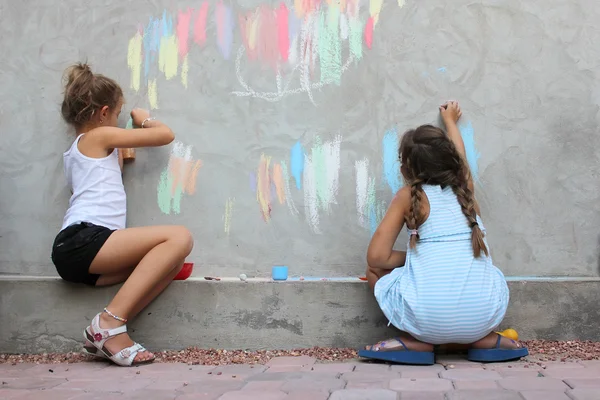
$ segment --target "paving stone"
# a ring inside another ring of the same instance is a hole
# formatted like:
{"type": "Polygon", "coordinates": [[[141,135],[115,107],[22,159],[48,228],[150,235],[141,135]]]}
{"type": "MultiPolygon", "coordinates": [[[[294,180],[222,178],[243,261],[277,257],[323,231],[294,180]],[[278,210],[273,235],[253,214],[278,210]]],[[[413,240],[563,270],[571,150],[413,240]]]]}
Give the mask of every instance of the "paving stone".
{"type": "Polygon", "coordinates": [[[265,400],[282,400],[286,398],[287,394],[281,391],[263,391],[259,392],[247,391],[231,391],[233,392],[228,392],[219,397],[219,400],[258,400],[256,399],[265,400]]]}
{"type": "Polygon", "coordinates": [[[596,389],[600,390],[600,374],[594,379],[568,379],[564,381],[565,383],[573,389],[596,389]]]}
{"type": "Polygon", "coordinates": [[[520,393],[524,400],[572,400],[564,393],[566,392],[558,390],[556,391],[548,391],[541,390],[537,391],[521,391],[520,393]]]}
{"type": "Polygon", "coordinates": [[[327,363],[325,364],[315,364],[311,366],[306,366],[302,368],[302,371],[322,372],[335,373],[342,373],[355,371],[356,363],[327,363]]]}
{"type": "Polygon", "coordinates": [[[241,390],[256,391],[278,391],[285,382],[283,381],[252,381],[254,382],[249,382],[244,385],[241,390]]]}
{"type": "Polygon", "coordinates": [[[443,366],[439,364],[428,366],[420,366],[398,365],[391,365],[391,372],[398,372],[402,378],[438,378],[440,373],[445,370],[443,366]]]}
{"type": "Polygon", "coordinates": [[[359,389],[367,389],[371,388],[378,389],[389,389],[389,381],[393,379],[397,379],[401,378],[400,373],[395,373],[387,371],[389,372],[377,373],[353,372],[344,373],[340,378],[347,382],[346,388],[359,389]]]}
{"type": "Polygon", "coordinates": [[[338,390],[333,392],[329,398],[329,400],[397,400],[398,394],[394,391],[382,389],[345,389],[343,390],[338,390]]]}
{"type": "Polygon", "coordinates": [[[589,366],[595,367],[593,366],[600,367],[600,360],[582,360],[576,362],[586,367],[591,367],[589,366]]]}
{"type": "Polygon", "coordinates": [[[356,372],[364,372],[373,373],[384,372],[388,372],[391,370],[390,365],[386,364],[378,363],[369,363],[363,362],[365,363],[359,363],[355,364],[356,366],[354,370],[356,372]]]}
{"type": "Polygon", "coordinates": [[[267,371],[270,373],[279,372],[294,372],[307,371],[306,367],[301,366],[297,365],[299,366],[275,366],[269,367],[267,371]]]}
{"type": "Polygon", "coordinates": [[[575,389],[567,391],[567,392],[571,399],[576,400],[596,400],[600,399],[600,390],[596,389],[575,389]]]}
{"type": "Polygon", "coordinates": [[[511,377],[517,377],[534,378],[541,377],[544,375],[536,370],[520,369],[510,369],[498,369],[494,370],[504,378],[511,377]]]}
{"type": "Polygon", "coordinates": [[[482,369],[468,369],[456,369],[443,371],[440,373],[440,377],[446,379],[450,379],[455,381],[462,380],[498,380],[502,379],[502,376],[496,372],[482,369]]]}
{"type": "Polygon", "coordinates": [[[198,381],[191,383],[179,391],[185,394],[191,394],[204,395],[203,399],[216,395],[217,396],[213,398],[217,398],[221,395],[227,392],[240,390],[245,384],[245,382],[237,379],[219,379],[221,380],[202,381],[198,381]]]}
{"type": "Polygon", "coordinates": [[[329,391],[318,391],[305,390],[301,391],[297,391],[289,392],[285,400],[328,400],[330,395],[329,391]]]}
{"type": "Polygon", "coordinates": [[[564,390],[568,389],[565,383],[557,379],[541,377],[537,378],[528,378],[513,377],[509,378],[504,378],[498,381],[500,386],[505,389],[518,391],[541,390],[564,390]]]}
{"type": "Polygon", "coordinates": [[[9,400],[14,398],[18,396],[21,396],[25,394],[25,390],[8,389],[4,389],[0,388],[0,399],[7,400],[9,400]]]}
{"type": "Polygon", "coordinates": [[[565,368],[547,369],[542,371],[542,374],[547,377],[561,379],[592,379],[600,377],[600,367],[593,367],[589,368],[565,368]]]}
{"type": "Polygon", "coordinates": [[[245,380],[249,381],[286,381],[302,379],[328,379],[335,378],[340,374],[334,373],[328,373],[306,372],[299,371],[297,372],[277,372],[273,373],[267,372],[250,376],[245,380]]]}
{"type": "Polygon", "coordinates": [[[499,387],[496,380],[471,380],[473,381],[465,380],[453,381],[454,389],[461,390],[482,390],[495,389],[499,389],[499,387]]]}
{"type": "Polygon", "coordinates": [[[104,380],[73,380],[65,382],[58,386],[57,389],[75,389],[96,392],[121,392],[119,393],[131,392],[142,389],[152,384],[154,381],[150,379],[140,378],[135,378],[131,379],[125,379],[108,381],[104,380]]]}
{"type": "Polygon", "coordinates": [[[93,392],[85,393],[75,397],[69,400],[123,400],[125,396],[119,393],[93,392]]]}
{"type": "Polygon", "coordinates": [[[148,390],[140,390],[130,393],[126,393],[121,399],[134,400],[173,400],[177,397],[177,393],[175,391],[153,390],[148,390]]]}
{"type": "Polygon", "coordinates": [[[405,379],[402,378],[398,379],[394,379],[390,381],[389,386],[390,390],[403,391],[445,391],[452,390],[453,388],[451,381],[444,379],[405,379]]]}
{"type": "Polygon", "coordinates": [[[281,389],[285,392],[299,391],[305,389],[310,388],[311,390],[324,391],[332,391],[342,389],[346,386],[346,382],[342,379],[328,378],[320,378],[316,376],[314,378],[309,378],[289,380],[285,382],[281,389]]]}
{"type": "Polygon", "coordinates": [[[313,365],[316,363],[316,359],[308,356],[299,356],[297,357],[277,357],[270,360],[265,364],[269,367],[276,366],[298,366],[303,367],[309,365],[313,365]]]}
{"type": "Polygon", "coordinates": [[[400,400],[445,400],[445,397],[444,393],[438,392],[400,392],[400,400]]]}
{"type": "Polygon", "coordinates": [[[436,357],[436,363],[441,365],[448,369],[449,365],[453,367],[453,369],[470,368],[482,368],[485,366],[481,363],[471,362],[464,357],[460,357],[455,355],[440,355],[436,357]]]}
{"type": "Polygon", "coordinates": [[[558,369],[562,369],[573,368],[577,369],[586,368],[581,363],[575,362],[545,362],[544,365],[546,370],[558,369]]]}
{"type": "Polygon", "coordinates": [[[474,390],[470,391],[466,391],[458,390],[446,393],[446,399],[449,400],[523,400],[523,399],[518,392],[511,391],[499,389],[497,390],[488,390],[478,391],[474,390]]]}
{"type": "Polygon", "coordinates": [[[244,375],[248,376],[253,375],[260,374],[267,370],[267,367],[263,365],[229,365],[225,366],[220,366],[215,368],[211,371],[213,375],[220,373],[223,375],[244,375]]]}
{"type": "Polygon", "coordinates": [[[69,400],[75,398],[85,392],[77,390],[62,390],[50,389],[48,390],[19,390],[20,394],[19,396],[9,397],[4,397],[2,392],[0,389],[0,399],[7,399],[12,398],[16,400],[69,400]]]}
{"type": "MultiPolygon", "coordinates": [[[[176,397],[176,400],[218,400],[224,393],[217,391],[212,391],[208,389],[203,392],[198,392],[180,395],[176,397]]],[[[101,398],[97,400],[102,400],[101,398]]]]}
{"type": "Polygon", "coordinates": [[[174,391],[185,388],[189,383],[185,381],[178,381],[158,380],[158,379],[144,389],[146,390],[155,390],[159,391],[168,390],[174,391]]]}
{"type": "Polygon", "coordinates": [[[122,367],[112,366],[106,362],[84,362],[86,363],[66,364],[40,364],[24,371],[26,373],[33,377],[42,378],[65,378],[84,377],[93,378],[101,371],[107,369],[116,370],[120,370],[122,376],[123,372],[124,372],[122,367]]]}
{"type": "Polygon", "coordinates": [[[63,379],[50,379],[30,377],[19,378],[21,379],[9,378],[3,378],[2,383],[2,389],[42,389],[47,390],[60,385],[66,381],[63,379]]]}

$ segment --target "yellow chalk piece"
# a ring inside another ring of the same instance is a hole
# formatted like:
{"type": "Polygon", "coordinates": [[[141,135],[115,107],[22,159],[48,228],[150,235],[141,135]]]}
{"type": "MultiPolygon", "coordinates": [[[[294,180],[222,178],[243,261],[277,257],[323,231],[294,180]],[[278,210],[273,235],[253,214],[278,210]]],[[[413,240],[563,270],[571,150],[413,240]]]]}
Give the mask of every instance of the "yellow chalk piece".
{"type": "Polygon", "coordinates": [[[181,80],[183,85],[187,90],[188,86],[188,73],[189,67],[188,56],[187,54],[183,60],[183,61],[181,69],[181,80]]]}
{"type": "Polygon", "coordinates": [[[177,75],[178,67],[178,48],[177,39],[175,35],[161,37],[160,43],[159,56],[159,67],[160,71],[164,73],[168,81],[173,78],[177,75]]]}
{"type": "Polygon", "coordinates": [[[128,66],[131,71],[131,88],[138,92],[140,85],[141,74],[142,52],[142,47],[143,39],[139,31],[135,36],[130,39],[128,47],[128,54],[127,58],[128,62],[128,66]]]}
{"type": "Polygon", "coordinates": [[[379,15],[381,11],[383,0],[370,0],[369,12],[370,12],[371,17],[373,17],[374,24],[377,24],[379,15]]]}
{"type": "Polygon", "coordinates": [[[152,109],[158,109],[158,101],[157,88],[157,84],[156,79],[153,79],[148,81],[148,98],[151,110],[152,109]]]}
{"type": "Polygon", "coordinates": [[[226,234],[230,234],[231,222],[233,205],[234,205],[235,198],[229,198],[226,202],[225,208],[224,223],[224,230],[226,234]]]}

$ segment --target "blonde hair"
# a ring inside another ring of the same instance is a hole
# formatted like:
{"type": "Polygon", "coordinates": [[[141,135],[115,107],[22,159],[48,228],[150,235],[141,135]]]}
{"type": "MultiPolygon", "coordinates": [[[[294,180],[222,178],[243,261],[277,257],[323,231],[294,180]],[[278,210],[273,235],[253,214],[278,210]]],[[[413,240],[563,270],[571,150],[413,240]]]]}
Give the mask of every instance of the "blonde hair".
{"type": "Polygon", "coordinates": [[[113,80],[100,74],[94,74],[88,64],[82,63],[78,63],[68,68],[65,72],[63,79],[65,83],[64,98],[61,108],[61,114],[66,122],[76,127],[80,127],[89,121],[95,113],[103,107],[107,106],[111,109],[115,108],[123,96],[122,88],[113,80]]]}

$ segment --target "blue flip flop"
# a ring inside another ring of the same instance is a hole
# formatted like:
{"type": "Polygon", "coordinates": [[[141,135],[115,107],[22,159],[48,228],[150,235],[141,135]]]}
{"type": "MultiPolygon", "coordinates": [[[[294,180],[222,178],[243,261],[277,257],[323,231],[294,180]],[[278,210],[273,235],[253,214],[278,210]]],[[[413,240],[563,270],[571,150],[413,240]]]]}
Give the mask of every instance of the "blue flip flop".
{"type": "Polygon", "coordinates": [[[500,346],[502,336],[498,334],[498,337],[496,347],[492,349],[469,349],[468,354],[468,360],[476,362],[500,362],[516,360],[529,355],[528,349],[524,347],[516,349],[501,349],[500,346]]]}
{"type": "Polygon", "coordinates": [[[435,362],[435,357],[433,352],[420,352],[408,350],[408,348],[400,338],[393,338],[396,340],[404,347],[404,350],[391,351],[387,350],[380,351],[368,350],[358,350],[358,356],[360,357],[377,360],[385,361],[402,364],[421,365],[433,365],[435,362]]]}

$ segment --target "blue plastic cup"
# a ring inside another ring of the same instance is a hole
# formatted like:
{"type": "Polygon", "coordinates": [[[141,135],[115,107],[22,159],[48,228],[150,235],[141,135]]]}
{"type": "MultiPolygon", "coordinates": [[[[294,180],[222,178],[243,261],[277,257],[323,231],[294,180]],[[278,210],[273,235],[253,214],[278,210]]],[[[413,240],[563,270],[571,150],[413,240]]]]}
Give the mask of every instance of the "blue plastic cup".
{"type": "Polygon", "coordinates": [[[275,280],[279,281],[283,281],[287,280],[288,276],[288,267],[286,266],[273,266],[272,269],[272,279],[275,280]]]}

